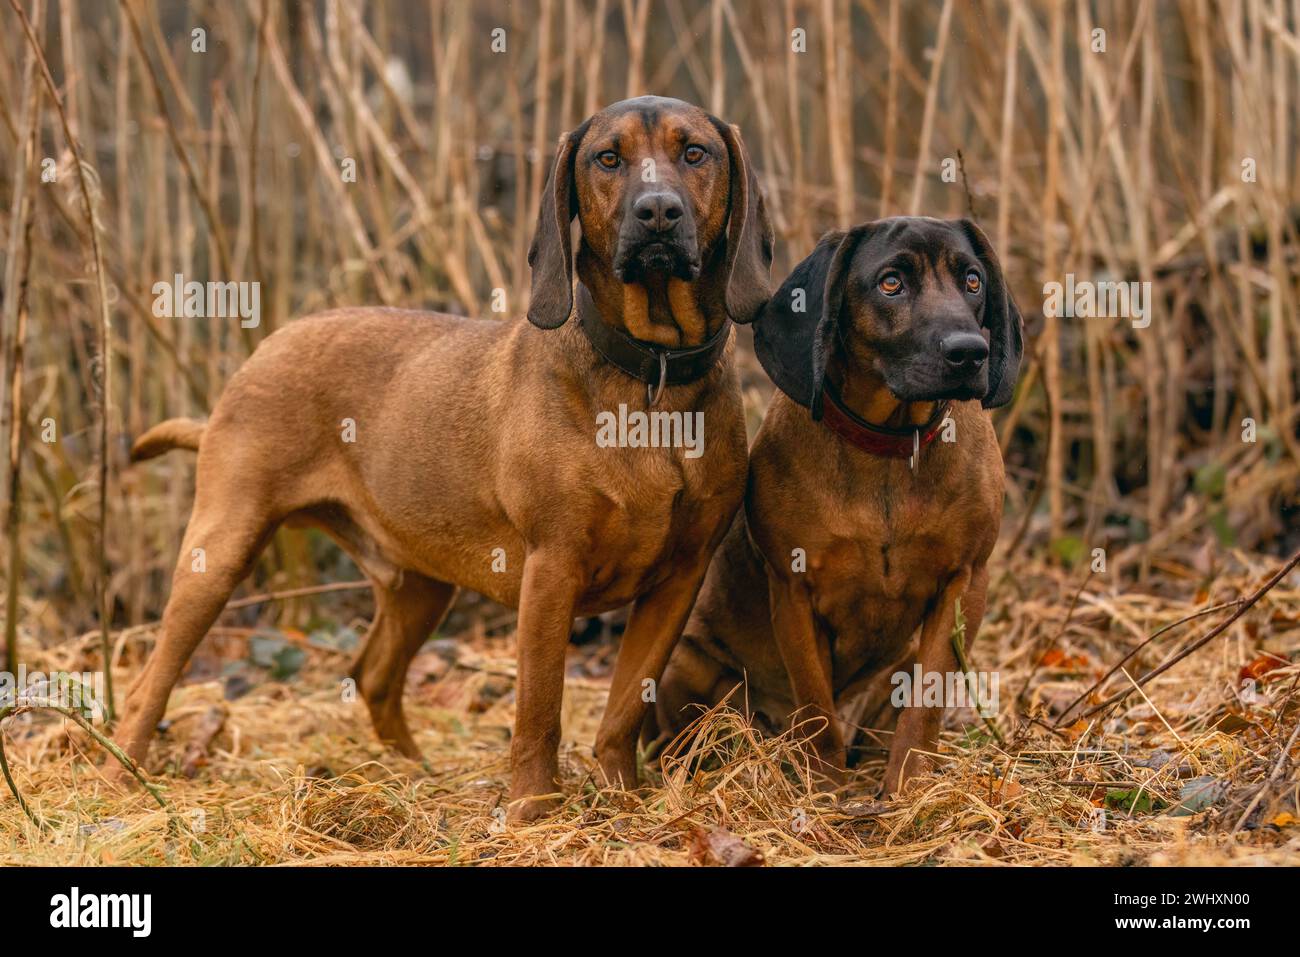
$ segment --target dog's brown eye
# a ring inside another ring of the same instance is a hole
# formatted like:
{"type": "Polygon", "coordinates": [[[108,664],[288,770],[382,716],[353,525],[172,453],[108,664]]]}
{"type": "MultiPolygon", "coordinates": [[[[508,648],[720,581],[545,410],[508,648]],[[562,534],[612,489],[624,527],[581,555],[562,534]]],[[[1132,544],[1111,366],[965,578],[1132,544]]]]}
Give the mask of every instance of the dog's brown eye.
{"type": "Polygon", "coordinates": [[[966,274],[966,288],[968,292],[974,294],[979,292],[982,286],[981,278],[978,273],[972,270],[966,274]]]}
{"type": "Polygon", "coordinates": [[[693,165],[697,164],[705,158],[706,152],[703,147],[693,144],[688,146],[684,152],[684,157],[687,163],[693,165]]]}
{"type": "Polygon", "coordinates": [[[902,288],[902,281],[896,274],[889,274],[882,278],[879,283],[880,290],[886,295],[892,296],[898,294],[902,288]]]}
{"type": "Polygon", "coordinates": [[[598,154],[597,159],[602,166],[608,169],[613,169],[618,167],[620,163],[619,155],[609,149],[598,154]]]}

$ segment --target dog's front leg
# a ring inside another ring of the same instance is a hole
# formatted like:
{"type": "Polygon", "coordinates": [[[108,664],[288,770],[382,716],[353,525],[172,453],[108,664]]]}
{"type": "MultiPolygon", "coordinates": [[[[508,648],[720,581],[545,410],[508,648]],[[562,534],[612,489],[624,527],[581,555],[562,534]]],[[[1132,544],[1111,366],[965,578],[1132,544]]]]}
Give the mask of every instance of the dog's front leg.
{"type": "Polygon", "coordinates": [[[685,625],[706,573],[712,549],[707,549],[665,582],[643,595],[634,603],[618,654],[606,708],[597,735],[595,750],[606,784],[629,789],[637,787],[636,741],[649,704],[654,700],[662,674],[685,625]]]}
{"type": "Polygon", "coordinates": [[[805,726],[817,759],[814,769],[836,784],[842,779],[846,761],[846,750],[835,707],[829,642],[816,626],[810,595],[802,584],[782,581],[769,573],[772,624],[779,651],[789,676],[796,706],[795,722],[805,726]]]}
{"type": "MultiPolygon", "coordinates": [[[[988,571],[982,565],[975,569],[965,568],[950,580],[922,623],[918,657],[923,680],[933,680],[930,675],[936,675],[945,689],[952,685],[948,678],[956,673],[958,665],[952,643],[956,619],[957,602],[960,598],[967,644],[973,640],[983,616],[988,571]]],[[[943,707],[910,706],[902,708],[891,747],[882,792],[887,795],[901,791],[907,781],[930,770],[931,762],[924,752],[933,752],[937,746],[943,707]]]]}
{"type": "Polygon", "coordinates": [[[578,562],[566,554],[540,550],[528,554],[523,571],[517,637],[517,679],[515,728],[511,749],[510,817],[515,820],[532,821],[548,813],[558,805],[558,754],[565,660],[579,584],[578,562]]]}

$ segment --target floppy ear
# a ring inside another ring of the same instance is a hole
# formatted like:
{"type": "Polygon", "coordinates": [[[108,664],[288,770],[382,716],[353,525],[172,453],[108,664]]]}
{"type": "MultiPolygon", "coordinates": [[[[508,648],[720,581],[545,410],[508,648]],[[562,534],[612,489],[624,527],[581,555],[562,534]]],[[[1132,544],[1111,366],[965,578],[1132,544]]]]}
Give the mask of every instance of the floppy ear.
{"type": "Polygon", "coordinates": [[[834,351],[843,303],[844,281],[855,250],[862,239],[871,233],[876,224],[866,223],[845,231],[835,231],[824,235],[811,254],[797,265],[763,310],[755,323],[755,349],[760,362],[778,388],[795,401],[811,410],[814,421],[821,419],[823,387],[827,367],[834,351]]]}
{"type": "Polygon", "coordinates": [[[986,408],[995,408],[1008,404],[1013,397],[1023,352],[1023,320],[1007,285],[998,259],[986,235],[979,226],[969,219],[962,219],[957,224],[971,243],[986,272],[987,282],[984,322],[990,333],[990,361],[988,373],[988,390],[981,404],[986,408]]]}
{"type": "Polygon", "coordinates": [[[725,267],[725,303],[728,314],[735,323],[750,324],[770,296],[770,272],[773,255],[773,234],[762,193],[737,128],[714,117],[709,118],[727,145],[729,156],[729,213],[726,236],[725,267]]]}
{"type": "Polygon", "coordinates": [[[570,224],[577,211],[577,198],[574,180],[574,160],[577,149],[590,124],[589,119],[572,132],[561,137],[553,165],[540,199],[538,223],[528,254],[528,262],[531,268],[531,290],[528,319],[543,329],[553,329],[565,324],[572,310],[573,264],[570,231],[570,224]]]}

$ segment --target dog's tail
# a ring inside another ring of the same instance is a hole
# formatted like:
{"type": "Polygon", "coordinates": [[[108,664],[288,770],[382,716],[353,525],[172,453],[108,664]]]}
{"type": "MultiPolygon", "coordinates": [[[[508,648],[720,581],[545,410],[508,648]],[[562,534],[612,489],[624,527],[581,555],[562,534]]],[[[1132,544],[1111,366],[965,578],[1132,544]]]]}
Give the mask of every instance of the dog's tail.
{"type": "Polygon", "coordinates": [[[206,424],[200,421],[186,418],[176,418],[163,421],[147,431],[134,442],[131,449],[131,461],[138,462],[153,458],[173,449],[184,449],[198,451],[206,424]]]}

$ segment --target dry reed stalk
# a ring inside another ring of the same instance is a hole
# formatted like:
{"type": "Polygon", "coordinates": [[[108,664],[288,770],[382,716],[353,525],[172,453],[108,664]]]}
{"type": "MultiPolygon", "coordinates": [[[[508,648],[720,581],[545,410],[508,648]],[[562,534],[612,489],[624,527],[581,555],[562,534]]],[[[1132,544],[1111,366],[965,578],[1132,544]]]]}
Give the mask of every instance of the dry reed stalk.
{"type": "MultiPolygon", "coordinates": [[[[26,423],[23,399],[24,358],[29,308],[29,283],[34,202],[29,190],[36,167],[36,150],[40,108],[40,88],[35,82],[36,54],[29,49],[24,59],[22,79],[19,162],[11,205],[4,286],[3,321],[0,325],[6,344],[3,373],[0,378],[4,407],[0,422],[8,426],[4,529],[7,546],[5,621],[6,672],[17,675],[19,663],[17,627],[19,610],[19,583],[22,577],[21,509],[23,438],[26,423]]],[[[43,22],[44,0],[33,0],[32,19],[38,24],[43,22]]]]}
{"type": "MultiPolygon", "coordinates": [[[[163,89],[146,51],[139,24],[131,7],[132,0],[118,0],[127,19],[132,39],[145,71],[158,111],[164,122],[174,153],[181,165],[191,190],[202,211],[215,247],[219,267],[223,276],[233,276],[233,268],[227,240],[212,199],[204,188],[171,114],[163,89]]],[[[169,65],[171,61],[164,46],[159,46],[160,61],[169,65]]],[[[184,86],[172,73],[173,89],[180,91],[184,86]]]]}
{"type": "MultiPolygon", "coordinates": [[[[1005,185],[1011,179],[1012,157],[1015,141],[1015,111],[1017,99],[1021,8],[1020,0],[1010,0],[1004,63],[1004,75],[998,165],[998,183],[1005,185]]],[[[1010,249],[1010,224],[1012,201],[1005,188],[999,190],[997,213],[996,239],[998,250],[1010,249]]]]}
{"type": "MultiPolygon", "coordinates": [[[[1064,123],[1064,4],[1053,4],[1050,13],[1049,77],[1045,77],[1047,109],[1045,158],[1046,162],[1045,179],[1040,212],[1044,255],[1044,281],[1060,275],[1066,262],[1061,259],[1057,242],[1061,129],[1064,123]]],[[[1059,320],[1055,315],[1048,315],[1042,332],[1044,384],[1051,408],[1045,477],[1049,504],[1050,535],[1054,540],[1061,536],[1064,522],[1061,489],[1064,472],[1060,337],[1059,320]]]]}
{"type": "Polygon", "coordinates": [[[540,200],[549,159],[554,153],[555,138],[550,134],[549,109],[552,67],[551,24],[553,9],[552,0],[543,0],[538,13],[538,55],[535,90],[536,102],[531,148],[535,159],[529,171],[527,197],[528,207],[536,209],[540,200]]]}
{"type": "Polygon", "coordinates": [[[917,151],[917,162],[908,214],[914,216],[920,214],[926,178],[930,173],[930,143],[932,135],[953,10],[953,0],[944,0],[938,25],[934,56],[930,65],[930,71],[927,83],[917,151]]]}
{"type": "Polygon", "coordinates": [[[843,229],[853,224],[854,188],[851,158],[849,154],[849,135],[845,127],[845,92],[841,87],[841,73],[838,62],[838,47],[835,41],[836,30],[834,0],[820,0],[819,8],[824,64],[826,113],[825,118],[831,169],[834,186],[835,225],[843,229]]]}
{"type": "Polygon", "coordinates": [[[111,324],[102,251],[99,239],[99,227],[79,145],[72,134],[67,115],[42,50],[26,14],[17,0],[10,0],[10,5],[19,18],[28,43],[36,58],[50,100],[60,121],[67,147],[72,155],[83,207],[83,212],[91,246],[99,312],[100,414],[98,488],[98,537],[99,609],[104,666],[107,680],[105,711],[111,721],[114,711],[113,685],[109,666],[111,615],[110,583],[111,571],[108,561],[108,486],[110,470],[109,436],[113,405],[112,390],[111,324]]]}
{"type": "Polygon", "coordinates": [[[627,77],[625,97],[629,98],[644,94],[644,62],[650,4],[650,0],[622,0],[622,9],[627,45],[627,77]]]}
{"type": "Polygon", "coordinates": [[[336,211],[344,217],[355,246],[366,263],[380,299],[387,304],[393,302],[398,298],[381,265],[372,255],[372,246],[355,206],[345,189],[331,153],[316,125],[312,111],[293,79],[290,69],[274,31],[267,31],[267,54],[273,69],[304,133],[310,139],[321,173],[321,180],[328,184],[337,202],[336,211]]]}
{"type": "Polygon", "coordinates": [[[709,47],[711,67],[710,90],[708,100],[708,110],[719,117],[725,114],[726,76],[724,54],[724,4],[719,0],[711,0],[709,7],[709,47]]]}
{"type": "Polygon", "coordinates": [[[901,50],[900,29],[900,0],[889,0],[888,28],[886,42],[889,53],[885,111],[884,148],[883,168],[881,173],[879,217],[886,217],[892,209],[892,192],[897,143],[899,80],[901,50]]]}

